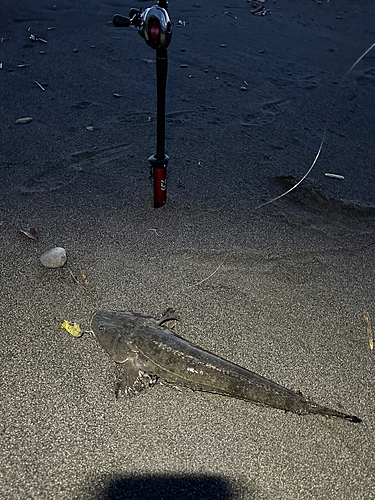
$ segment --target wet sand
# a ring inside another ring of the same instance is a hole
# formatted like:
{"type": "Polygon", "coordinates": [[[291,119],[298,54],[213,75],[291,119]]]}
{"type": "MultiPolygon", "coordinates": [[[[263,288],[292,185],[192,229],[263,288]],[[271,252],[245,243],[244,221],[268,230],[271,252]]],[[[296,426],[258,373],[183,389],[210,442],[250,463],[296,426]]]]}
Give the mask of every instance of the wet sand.
{"type": "Polygon", "coordinates": [[[247,1],[170,0],[170,14],[175,24],[170,48],[167,97],[168,204],[154,210],[147,158],[155,152],[156,124],[155,54],[133,29],[115,29],[110,22],[115,12],[127,15],[130,8],[151,6],[145,2],[126,2],[25,0],[23,10],[4,0],[0,7],[0,169],[1,177],[0,218],[0,318],[1,332],[0,491],[2,498],[120,499],[238,499],[375,498],[374,439],[374,353],[369,348],[363,311],[374,317],[375,182],[373,137],[374,133],[375,51],[368,53],[348,75],[351,66],[375,40],[373,2],[266,0],[267,16],[255,16],[247,1]],[[182,317],[174,331],[189,341],[321,403],[363,418],[361,425],[318,416],[300,416],[225,397],[157,386],[133,398],[114,398],[115,365],[90,336],[90,315],[99,308],[135,311],[158,317],[170,306],[182,317]],[[38,258],[54,245],[66,248],[68,264],[57,271],[44,268],[38,258]],[[278,201],[256,208],[293,187],[310,168],[324,136],[322,151],[311,173],[296,189],[278,201]],[[76,340],[60,327],[63,321],[78,322],[86,333],[76,340]],[[35,227],[40,239],[34,242],[19,231],[35,227]],[[30,124],[15,124],[17,118],[32,117],[30,124]],[[332,179],[324,173],[341,174],[345,179],[332,179]],[[47,42],[29,40],[31,33],[47,42]]]}

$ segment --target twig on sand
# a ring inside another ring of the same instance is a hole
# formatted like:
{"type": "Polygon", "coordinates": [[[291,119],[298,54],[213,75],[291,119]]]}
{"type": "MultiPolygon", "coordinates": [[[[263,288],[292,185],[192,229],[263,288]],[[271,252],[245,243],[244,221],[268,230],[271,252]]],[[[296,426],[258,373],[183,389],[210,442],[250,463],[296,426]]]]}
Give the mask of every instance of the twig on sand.
{"type": "Polygon", "coordinates": [[[68,265],[67,264],[67,269],[68,269],[73,279],[77,284],[82,286],[82,285],[77,279],[74,275],[72,271],[68,265]]]}
{"type": "Polygon", "coordinates": [[[375,244],[375,240],[374,240],[369,243],[361,247],[358,247],[356,248],[352,250],[355,251],[363,250],[375,244]]]}
{"type": "Polygon", "coordinates": [[[363,316],[366,323],[367,334],[369,343],[370,349],[373,350],[373,336],[372,332],[371,323],[369,315],[365,310],[363,313],[363,316]]]}
{"type": "Polygon", "coordinates": [[[209,276],[198,282],[187,286],[186,288],[191,288],[189,287],[197,286],[203,283],[208,280],[221,268],[225,261],[227,257],[226,255],[224,259],[221,263],[209,276]]]}
{"type": "Polygon", "coordinates": [[[33,41],[39,41],[46,44],[49,43],[46,40],[33,34],[30,34],[29,37],[30,40],[33,41]]]}
{"type": "Polygon", "coordinates": [[[348,75],[354,68],[367,54],[369,52],[375,47],[375,41],[362,55],[358,58],[348,71],[347,74],[348,75]]]}
{"type": "Polygon", "coordinates": [[[259,209],[273,202],[278,200],[288,194],[299,186],[312,170],[316,163],[321,152],[322,148],[325,138],[325,134],[326,130],[324,130],[323,136],[319,149],[313,162],[309,169],[303,177],[291,188],[287,191],[273,199],[266,202],[256,207],[255,208],[255,209],[259,209]]]}
{"type": "Polygon", "coordinates": [[[88,282],[86,276],[80,268],[80,272],[85,284],[82,284],[75,276],[68,264],[66,266],[74,281],[81,287],[85,290],[89,289],[88,288],[88,282]]]}
{"type": "Polygon", "coordinates": [[[43,91],[45,91],[45,89],[38,81],[34,81],[34,83],[38,85],[41,89],[43,91]]]}
{"type": "Polygon", "coordinates": [[[342,180],[344,180],[344,176],[343,176],[339,174],[327,173],[325,173],[325,176],[331,178],[342,180]]]}

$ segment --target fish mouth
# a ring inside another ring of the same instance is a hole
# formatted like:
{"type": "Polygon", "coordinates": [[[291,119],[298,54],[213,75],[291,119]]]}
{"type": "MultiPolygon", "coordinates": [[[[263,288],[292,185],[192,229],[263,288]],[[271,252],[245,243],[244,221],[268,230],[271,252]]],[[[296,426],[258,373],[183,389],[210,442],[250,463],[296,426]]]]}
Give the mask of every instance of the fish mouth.
{"type": "Polygon", "coordinates": [[[98,310],[92,316],[90,326],[97,342],[110,356],[116,363],[123,363],[128,357],[131,350],[128,345],[128,339],[127,324],[124,325],[122,320],[126,319],[126,314],[132,314],[130,313],[119,313],[118,311],[104,310],[98,310]]]}
{"type": "Polygon", "coordinates": [[[90,320],[90,329],[96,337],[97,332],[99,328],[99,323],[97,319],[97,315],[99,311],[94,311],[91,313],[90,320]]]}

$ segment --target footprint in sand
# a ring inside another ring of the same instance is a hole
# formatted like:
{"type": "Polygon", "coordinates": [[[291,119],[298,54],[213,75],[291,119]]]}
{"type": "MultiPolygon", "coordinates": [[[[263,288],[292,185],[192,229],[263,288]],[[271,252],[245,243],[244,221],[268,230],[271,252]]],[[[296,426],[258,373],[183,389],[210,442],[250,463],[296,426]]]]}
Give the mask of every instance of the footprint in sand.
{"type": "Polygon", "coordinates": [[[59,168],[53,167],[39,172],[28,179],[19,187],[19,191],[23,193],[43,193],[59,189],[71,183],[75,180],[82,168],[78,167],[71,167],[59,168]]]}
{"type": "Polygon", "coordinates": [[[79,175],[89,164],[99,168],[108,163],[113,164],[117,160],[121,161],[127,153],[125,151],[132,146],[128,144],[122,144],[98,150],[80,151],[71,155],[71,164],[65,167],[52,167],[44,170],[33,175],[22,184],[18,189],[21,193],[43,193],[60,189],[74,182],[79,175]]]}
{"type": "Polygon", "coordinates": [[[77,109],[86,109],[90,106],[95,104],[89,101],[80,101],[75,103],[71,106],[77,109]]]}
{"type": "Polygon", "coordinates": [[[263,104],[260,108],[253,111],[247,114],[243,122],[243,126],[249,126],[251,127],[256,126],[258,127],[270,124],[277,118],[277,116],[284,112],[287,107],[291,101],[288,99],[283,99],[279,100],[273,101],[268,101],[263,104]]]}
{"type": "Polygon", "coordinates": [[[306,75],[308,76],[296,77],[292,77],[270,78],[271,83],[278,87],[283,87],[287,86],[290,87],[294,87],[302,89],[306,89],[308,90],[316,88],[319,84],[319,79],[312,75],[306,75]]]}
{"type": "Polygon", "coordinates": [[[371,85],[373,86],[375,82],[375,68],[370,68],[368,69],[363,71],[362,74],[356,77],[356,82],[361,85],[371,85]]]}

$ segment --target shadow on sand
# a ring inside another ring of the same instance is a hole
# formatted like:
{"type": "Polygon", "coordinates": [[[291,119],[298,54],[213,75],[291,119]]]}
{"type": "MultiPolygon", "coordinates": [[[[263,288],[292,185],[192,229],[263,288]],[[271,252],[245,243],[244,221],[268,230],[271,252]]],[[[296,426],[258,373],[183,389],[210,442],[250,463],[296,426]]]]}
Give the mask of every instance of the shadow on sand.
{"type": "Polygon", "coordinates": [[[153,476],[128,476],[115,478],[111,480],[107,479],[104,480],[105,485],[100,494],[97,496],[98,500],[197,500],[235,500],[237,496],[232,489],[231,485],[226,480],[216,476],[182,476],[157,475],[153,476]]]}

